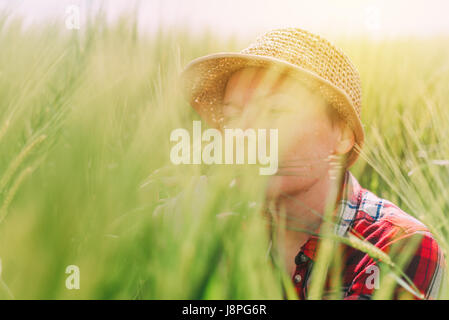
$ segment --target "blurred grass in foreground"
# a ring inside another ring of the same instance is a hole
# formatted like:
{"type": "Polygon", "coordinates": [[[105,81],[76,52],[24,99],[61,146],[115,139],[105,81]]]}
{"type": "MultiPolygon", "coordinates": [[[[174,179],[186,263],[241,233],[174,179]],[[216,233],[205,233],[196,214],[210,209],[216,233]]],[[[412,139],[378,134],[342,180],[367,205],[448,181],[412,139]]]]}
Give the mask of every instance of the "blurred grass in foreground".
{"type": "MultiPolygon", "coordinates": [[[[5,16],[0,22],[0,217],[1,298],[84,299],[163,299],[282,298],[281,281],[292,291],[288,276],[268,259],[269,242],[266,225],[260,214],[264,184],[249,175],[242,178],[240,185],[234,187],[226,166],[205,179],[204,169],[197,166],[173,167],[169,160],[171,130],[182,127],[189,129],[197,116],[178,93],[177,76],[186,62],[201,55],[218,51],[239,50],[248,44],[238,44],[232,39],[218,41],[211,33],[195,38],[182,31],[166,30],[152,36],[138,35],[134,19],[125,17],[113,25],[106,25],[104,17],[98,16],[79,31],[67,32],[62,22],[23,29],[19,20],[10,21],[5,16]],[[81,290],[67,290],[65,268],[69,265],[78,265],[81,272],[81,290]]],[[[447,255],[449,248],[449,139],[449,96],[446,89],[449,78],[449,39],[371,41],[367,39],[342,39],[337,41],[353,60],[361,73],[363,84],[363,114],[367,137],[363,156],[352,170],[363,186],[392,201],[427,224],[437,236],[447,255]]]]}

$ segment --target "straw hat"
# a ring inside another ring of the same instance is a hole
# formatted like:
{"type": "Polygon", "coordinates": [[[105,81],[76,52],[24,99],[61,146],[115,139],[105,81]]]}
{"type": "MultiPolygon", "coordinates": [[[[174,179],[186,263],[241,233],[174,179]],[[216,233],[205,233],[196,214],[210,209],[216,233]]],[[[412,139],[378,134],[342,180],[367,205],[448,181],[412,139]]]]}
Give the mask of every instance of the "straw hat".
{"type": "Polygon", "coordinates": [[[349,59],[340,49],[321,37],[297,28],[275,29],[257,38],[255,42],[239,53],[226,52],[213,54],[198,58],[190,62],[184,70],[181,77],[185,92],[191,105],[207,123],[217,128],[223,126],[222,102],[227,81],[233,73],[245,67],[264,67],[290,75],[312,90],[321,94],[346,122],[354,132],[356,144],[349,154],[347,161],[347,169],[351,166],[358,157],[358,149],[362,147],[364,139],[364,132],[361,120],[361,82],[358,72],[349,59]]]}

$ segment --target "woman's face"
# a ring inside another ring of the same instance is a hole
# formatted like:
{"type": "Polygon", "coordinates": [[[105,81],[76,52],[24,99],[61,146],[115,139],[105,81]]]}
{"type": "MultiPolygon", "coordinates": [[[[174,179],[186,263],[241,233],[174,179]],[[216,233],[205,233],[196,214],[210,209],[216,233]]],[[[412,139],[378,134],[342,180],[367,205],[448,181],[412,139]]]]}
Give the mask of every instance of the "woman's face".
{"type": "Polygon", "coordinates": [[[246,68],[234,73],[230,78],[225,89],[223,113],[227,127],[242,128],[255,128],[278,129],[279,143],[279,169],[276,175],[270,178],[267,193],[267,197],[276,197],[281,193],[293,194],[305,191],[321,178],[328,174],[329,166],[329,156],[335,154],[335,148],[340,136],[339,126],[333,126],[328,113],[326,102],[319,96],[309,91],[288,76],[284,76],[259,68],[246,68]]]}

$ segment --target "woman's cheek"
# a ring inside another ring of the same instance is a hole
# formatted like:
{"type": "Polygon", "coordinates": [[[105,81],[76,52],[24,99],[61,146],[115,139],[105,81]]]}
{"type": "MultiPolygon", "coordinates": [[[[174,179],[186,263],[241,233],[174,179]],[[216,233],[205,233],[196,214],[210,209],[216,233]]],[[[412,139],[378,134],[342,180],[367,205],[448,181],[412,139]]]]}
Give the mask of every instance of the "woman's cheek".
{"type": "Polygon", "coordinates": [[[298,152],[305,152],[310,153],[319,150],[323,146],[328,144],[329,137],[326,134],[322,129],[323,128],[317,127],[307,126],[302,129],[297,131],[295,135],[291,135],[288,143],[291,146],[287,149],[295,148],[298,152]]]}

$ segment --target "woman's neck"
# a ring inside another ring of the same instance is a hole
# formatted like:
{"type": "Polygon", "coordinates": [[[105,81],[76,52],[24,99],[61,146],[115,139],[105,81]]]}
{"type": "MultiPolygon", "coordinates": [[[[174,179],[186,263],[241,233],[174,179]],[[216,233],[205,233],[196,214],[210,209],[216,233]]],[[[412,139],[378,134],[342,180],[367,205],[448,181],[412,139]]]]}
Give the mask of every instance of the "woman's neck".
{"type": "MultiPolygon", "coordinates": [[[[294,272],[295,268],[294,258],[302,247],[312,234],[318,233],[323,220],[326,204],[326,199],[331,196],[332,190],[336,182],[327,175],[321,179],[317,180],[312,186],[305,191],[294,195],[282,195],[279,200],[277,206],[278,218],[277,227],[278,241],[284,260],[288,273],[294,272]]],[[[340,182],[336,200],[336,204],[341,200],[343,186],[340,182]]],[[[334,213],[336,212],[338,206],[335,206],[334,213]]]]}

